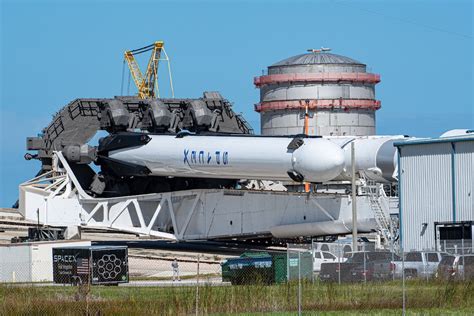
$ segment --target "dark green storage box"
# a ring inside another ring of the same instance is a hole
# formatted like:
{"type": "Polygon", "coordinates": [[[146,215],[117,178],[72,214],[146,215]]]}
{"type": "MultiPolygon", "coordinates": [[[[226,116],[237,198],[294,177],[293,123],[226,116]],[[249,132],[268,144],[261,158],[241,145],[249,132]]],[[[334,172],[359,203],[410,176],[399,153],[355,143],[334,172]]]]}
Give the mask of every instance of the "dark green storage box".
{"type": "Polygon", "coordinates": [[[234,284],[255,284],[262,283],[266,284],[277,283],[283,283],[289,280],[298,280],[298,266],[301,262],[300,272],[301,278],[311,280],[313,271],[312,262],[312,255],[308,252],[301,252],[298,258],[298,253],[281,253],[255,252],[247,252],[236,258],[231,258],[222,263],[222,280],[234,284]]]}
{"type": "Polygon", "coordinates": [[[313,258],[311,252],[300,252],[292,251],[285,255],[285,263],[287,267],[288,271],[288,278],[291,282],[291,280],[298,280],[299,274],[302,279],[312,280],[313,276],[313,258]]]}

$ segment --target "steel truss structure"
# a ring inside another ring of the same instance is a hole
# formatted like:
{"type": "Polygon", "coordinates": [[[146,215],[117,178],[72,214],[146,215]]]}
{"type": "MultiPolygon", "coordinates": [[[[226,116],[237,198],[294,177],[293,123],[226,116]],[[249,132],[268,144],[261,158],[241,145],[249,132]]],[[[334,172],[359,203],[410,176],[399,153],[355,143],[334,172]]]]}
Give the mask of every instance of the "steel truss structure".
{"type": "MultiPolygon", "coordinates": [[[[64,227],[85,227],[134,233],[139,235],[178,240],[205,240],[229,238],[238,238],[242,239],[264,237],[291,238],[301,236],[314,236],[344,234],[351,233],[351,199],[349,195],[332,193],[324,194],[247,190],[203,189],[107,198],[97,198],[90,195],[84,190],[61,152],[53,152],[53,170],[39,176],[20,185],[20,211],[26,219],[37,221],[44,225],[64,227]]],[[[370,206],[370,197],[362,195],[357,197],[358,213],[358,227],[360,232],[369,232],[377,230],[377,222],[370,206]]]]}

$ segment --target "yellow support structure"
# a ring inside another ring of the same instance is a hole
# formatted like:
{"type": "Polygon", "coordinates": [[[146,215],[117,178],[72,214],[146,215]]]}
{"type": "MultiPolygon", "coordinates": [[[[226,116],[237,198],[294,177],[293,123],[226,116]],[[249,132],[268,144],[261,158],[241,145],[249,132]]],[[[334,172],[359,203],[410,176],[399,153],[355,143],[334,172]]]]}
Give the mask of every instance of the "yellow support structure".
{"type": "Polygon", "coordinates": [[[159,98],[158,75],[158,68],[161,55],[161,52],[163,48],[163,41],[158,41],[154,43],[154,48],[151,55],[149,60],[145,77],[144,89],[148,91],[152,98],[155,96],[155,88],[156,90],[156,94],[159,98]]]}
{"type": "Polygon", "coordinates": [[[164,41],[158,41],[153,44],[139,49],[125,52],[124,57],[127,62],[131,74],[138,91],[138,97],[144,99],[159,97],[158,76],[158,68],[162,50],[164,45],[164,41]],[[148,63],[147,69],[144,77],[135,58],[134,55],[153,50],[148,63]]]}

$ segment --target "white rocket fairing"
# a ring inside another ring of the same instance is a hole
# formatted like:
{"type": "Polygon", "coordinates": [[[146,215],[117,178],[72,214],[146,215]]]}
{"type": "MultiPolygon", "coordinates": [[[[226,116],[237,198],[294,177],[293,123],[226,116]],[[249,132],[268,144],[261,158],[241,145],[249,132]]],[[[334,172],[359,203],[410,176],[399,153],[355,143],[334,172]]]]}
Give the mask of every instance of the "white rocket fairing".
{"type": "Polygon", "coordinates": [[[325,182],[336,178],[343,170],[345,163],[344,153],[339,145],[323,138],[301,137],[303,138],[277,137],[231,136],[198,136],[188,135],[181,137],[162,135],[146,135],[147,141],[142,144],[107,151],[107,156],[114,161],[118,161],[147,168],[150,175],[158,176],[233,179],[259,179],[285,181],[292,179],[297,181],[318,182],[325,182]]]}

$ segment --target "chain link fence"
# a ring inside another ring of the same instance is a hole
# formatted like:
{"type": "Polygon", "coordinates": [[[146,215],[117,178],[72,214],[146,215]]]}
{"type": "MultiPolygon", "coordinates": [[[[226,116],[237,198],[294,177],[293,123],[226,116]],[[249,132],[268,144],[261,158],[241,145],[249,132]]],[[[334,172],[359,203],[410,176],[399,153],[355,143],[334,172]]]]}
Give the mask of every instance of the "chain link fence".
{"type": "Polygon", "coordinates": [[[129,271],[130,281],[135,284],[149,284],[172,285],[187,284],[197,282],[208,284],[217,284],[222,283],[221,270],[221,262],[224,257],[204,254],[195,254],[159,256],[147,254],[145,250],[144,252],[129,254],[129,271]]]}
{"type": "MultiPolygon", "coordinates": [[[[274,312],[308,314],[324,311],[338,311],[367,310],[374,311],[394,310],[395,312],[435,308],[441,313],[458,309],[464,313],[472,312],[474,308],[474,253],[471,242],[460,240],[443,243],[441,249],[414,251],[391,251],[377,248],[374,243],[362,242],[354,250],[351,242],[344,241],[328,242],[315,242],[308,244],[288,244],[284,247],[271,247],[264,251],[243,252],[238,256],[227,256],[198,253],[169,253],[145,249],[128,249],[128,259],[126,263],[127,280],[115,286],[99,285],[92,272],[85,281],[73,284],[60,284],[53,282],[54,271],[52,263],[26,257],[18,261],[18,254],[0,259],[0,273],[2,284],[0,288],[1,314],[79,314],[83,315],[110,314],[147,314],[190,315],[260,313],[270,313],[274,312]]],[[[106,265],[118,259],[100,263],[91,259],[80,269],[115,269],[106,265]]]]}

